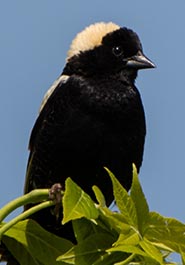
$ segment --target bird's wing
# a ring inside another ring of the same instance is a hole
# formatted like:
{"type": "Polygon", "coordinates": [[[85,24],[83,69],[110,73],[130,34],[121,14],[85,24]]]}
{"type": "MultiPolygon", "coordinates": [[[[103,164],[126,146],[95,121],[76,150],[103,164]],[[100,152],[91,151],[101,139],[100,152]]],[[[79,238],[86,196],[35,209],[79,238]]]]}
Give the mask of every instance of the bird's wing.
{"type": "Polygon", "coordinates": [[[67,75],[61,75],[52,85],[45,94],[41,103],[39,110],[39,116],[38,116],[34,126],[31,133],[29,144],[29,150],[31,150],[34,143],[35,136],[37,132],[39,127],[40,127],[40,124],[43,119],[43,115],[45,114],[45,109],[47,106],[48,100],[52,98],[56,91],[60,86],[60,89],[62,85],[66,83],[69,78],[69,76],[67,75]]]}
{"type": "Polygon", "coordinates": [[[39,114],[33,128],[31,132],[29,143],[29,148],[30,152],[27,165],[26,177],[24,190],[26,194],[29,190],[29,180],[28,182],[31,167],[33,156],[34,158],[34,152],[35,140],[42,126],[43,122],[45,116],[49,110],[50,101],[51,101],[57,91],[63,87],[63,86],[67,81],[69,77],[70,76],[65,75],[61,75],[53,84],[45,94],[43,99],[39,110],[39,114]]]}
{"type": "Polygon", "coordinates": [[[39,111],[39,113],[41,112],[48,100],[60,83],[61,84],[66,83],[69,77],[68,75],[61,75],[52,85],[48,90],[44,96],[44,97],[41,104],[39,111]]]}

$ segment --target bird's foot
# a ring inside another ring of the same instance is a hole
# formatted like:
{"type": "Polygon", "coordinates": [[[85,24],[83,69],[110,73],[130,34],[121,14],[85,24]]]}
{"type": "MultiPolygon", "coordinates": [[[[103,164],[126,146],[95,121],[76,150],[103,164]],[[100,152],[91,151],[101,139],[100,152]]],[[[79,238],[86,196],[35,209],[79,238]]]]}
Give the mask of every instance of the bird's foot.
{"type": "Polygon", "coordinates": [[[56,183],[53,185],[52,186],[49,191],[49,199],[55,202],[56,203],[54,208],[52,212],[53,212],[53,213],[56,217],[57,221],[59,218],[60,211],[61,205],[61,201],[62,197],[61,193],[62,189],[62,185],[60,183],[56,183]]]}

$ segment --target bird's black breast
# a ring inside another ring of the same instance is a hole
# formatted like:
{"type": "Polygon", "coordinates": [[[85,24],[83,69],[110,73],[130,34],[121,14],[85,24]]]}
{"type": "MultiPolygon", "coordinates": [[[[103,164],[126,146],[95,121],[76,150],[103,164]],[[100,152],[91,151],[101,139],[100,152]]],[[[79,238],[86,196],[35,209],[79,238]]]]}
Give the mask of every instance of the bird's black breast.
{"type": "Polygon", "coordinates": [[[99,186],[102,190],[109,204],[112,199],[111,183],[103,167],[105,166],[112,170],[127,190],[130,188],[132,177],[132,163],[134,162],[139,170],[142,160],[145,131],[145,124],[144,113],[139,93],[134,85],[119,77],[91,79],[74,76],[69,78],[66,83],[58,86],[50,97],[40,114],[33,129],[30,142],[30,156],[27,174],[26,192],[35,188],[40,188],[49,187],[54,183],[59,182],[63,184],[67,177],[71,177],[87,192],[92,194],[91,187],[95,185],[99,186]]]}

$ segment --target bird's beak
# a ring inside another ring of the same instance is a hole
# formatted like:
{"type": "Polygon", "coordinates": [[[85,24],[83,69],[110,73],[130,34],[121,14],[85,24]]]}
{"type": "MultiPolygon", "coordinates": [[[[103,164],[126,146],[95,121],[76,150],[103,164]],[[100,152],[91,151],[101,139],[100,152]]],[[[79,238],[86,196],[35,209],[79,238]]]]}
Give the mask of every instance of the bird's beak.
{"type": "Polygon", "coordinates": [[[156,67],[154,63],[150,60],[140,51],[134,56],[129,58],[126,64],[126,66],[131,67],[129,68],[143,69],[150,68],[154,68],[156,67]]]}

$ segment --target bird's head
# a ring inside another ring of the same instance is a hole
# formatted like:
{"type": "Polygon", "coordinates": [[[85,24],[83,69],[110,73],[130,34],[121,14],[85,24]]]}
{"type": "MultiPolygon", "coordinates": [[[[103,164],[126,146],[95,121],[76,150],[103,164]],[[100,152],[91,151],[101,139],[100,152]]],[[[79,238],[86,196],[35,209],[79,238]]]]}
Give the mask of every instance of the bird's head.
{"type": "Polygon", "coordinates": [[[71,46],[68,52],[67,61],[66,67],[64,69],[64,73],[69,75],[74,74],[82,75],[86,76],[114,74],[119,72],[128,71],[134,72],[136,74],[138,69],[152,68],[156,66],[143,54],[142,46],[138,37],[136,33],[129,29],[124,27],[123,28],[111,22],[109,23],[104,23],[102,22],[91,25],[81,32],[77,34],[76,38],[72,42],[71,46]]]}

